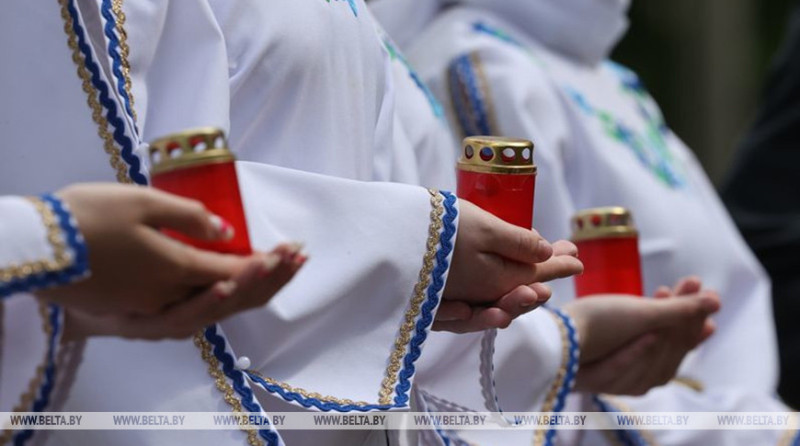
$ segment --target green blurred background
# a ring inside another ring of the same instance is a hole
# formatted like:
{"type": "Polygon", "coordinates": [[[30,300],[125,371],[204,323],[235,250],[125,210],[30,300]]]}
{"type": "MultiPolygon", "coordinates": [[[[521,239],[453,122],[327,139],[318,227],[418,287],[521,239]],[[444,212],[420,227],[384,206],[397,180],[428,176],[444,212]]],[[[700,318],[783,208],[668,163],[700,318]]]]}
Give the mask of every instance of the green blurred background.
{"type": "Polygon", "coordinates": [[[782,40],[791,8],[800,1],[794,0],[674,0],[657,2],[633,0],[630,31],[615,52],[614,59],[636,70],[664,111],[668,124],[696,153],[714,182],[718,184],[727,171],[738,141],[746,131],[756,112],[763,83],[772,59],[782,40]]]}

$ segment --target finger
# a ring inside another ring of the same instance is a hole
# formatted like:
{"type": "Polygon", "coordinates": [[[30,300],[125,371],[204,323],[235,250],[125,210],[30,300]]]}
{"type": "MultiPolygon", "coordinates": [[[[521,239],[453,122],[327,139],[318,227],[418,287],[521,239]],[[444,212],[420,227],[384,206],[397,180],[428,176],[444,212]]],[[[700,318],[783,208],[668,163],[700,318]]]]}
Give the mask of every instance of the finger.
{"type": "Polygon", "coordinates": [[[293,263],[285,260],[280,254],[272,253],[255,255],[249,258],[243,271],[232,280],[217,283],[202,293],[168,308],[161,314],[155,317],[130,319],[124,328],[129,337],[152,339],[172,338],[179,339],[191,336],[194,332],[237,313],[266,303],[290,280],[306,260],[302,259],[293,263]]]}
{"type": "Polygon", "coordinates": [[[159,315],[147,317],[132,317],[122,321],[120,328],[124,337],[152,340],[165,339],[181,339],[189,337],[204,327],[220,320],[222,316],[228,314],[224,310],[224,303],[235,293],[237,284],[233,281],[226,281],[218,283],[199,294],[171,306],[159,315]]]}
{"type": "Polygon", "coordinates": [[[473,332],[477,332],[493,328],[501,329],[506,328],[512,323],[513,317],[502,310],[498,308],[474,308],[470,319],[462,321],[444,321],[434,324],[434,330],[441,331],[446,331],[460,334],[473,332]]]}
{"type": "Polygon", "coordinates": [[[710,338],[716,332],[717,326],[715,322],[711,319],[707,319],[704,324],[704,326],[701,332],[700,343],[704,342],[710,338]]]}
{"type": "Polygon", "coordinates": [[[552,297],[553,293],[552,288],[546,284],[540,283],[536,283],[529,285],[536,294],[539,305],[546,303],[552,297]]]}
{"type": "Polygon", "coordinates": [[[436,313],[433,330],[435,330],[438,323],[443,322],[464,321],[469,320],[472,314],[472,310],[470,306],[463,302],[451,301],[442,301],[436,313]]]}
{"type": "Polygon", "coordinates": [[[265,305],[292,279],[307,260],[308,256],[300,251],[301,247],[297,245],[291,246],[283,245],[268,253],[255,256],[260,264],[254,271],[248,270],[236,279],[237,285],[237,291],[227,303],[228,308],[224,309],[230,314],[265,305]]]}
{"type": "Polygon", "coordinates": [[[575,257],[579,257],[578,249],[576,245],[569,241],[563,240],[559,240],[552,244],[554,256],[565,255],[575,257]]]}
{"type": "Polygon", "coordinates": [[[667,298],[672,296],[672,291],[669,287],[665,286],[660,286],[656,291],[654,294],[655,299],[656,298],[667,298]]]}
{"type": "Polygon", "coordinates": [[[180,197],[153,189],[142,189],[144,208],[143,223],[154,228],[168,228],[179,232],[191,237],[203,240],[231,240],[234,236],[234,229],[232,225],[222,218],[208,211],[203,204],[197,201],[180,197]]]}
{"type": "Polygon", "coordinates": [[[721,304],[717,293],[710,291],[704,291],[698,294],[689,296],[685,298],[660,299],[650,302],[658,307],[658,310],[649,314],[651,318],[651,327],[655,329],[677,325],[685,324],[691,319],[706,317],[719,311],[721,304]]]}
{"type": "Polygon", "coordinates": [[[218,253],[202,250],[185,244],[166,236],[155,229],[143,228],[141,240],[148,245],[148,248],[162,258],[166,259],[165,274],[175,275],[171,279],[176,282],[188,285],[202,287],[210,286],[216,282],[230,279],[241,272],[247,264],[249,258],[245,257],[218,253]]]}
{"type": "Polygon", "coordinates": [[[700,278],[696,276],[690,276],[681,279],[675,286],[675,295],[683,295],[694,294],[700,292],[702,288],[702,282],[700,278]]]}
{"type": "Polygon", "coordinates": [[[583,272],[583,265],[580,260],[574,257],[566,255],[554,256],[543,262],[532,265],[515,262],[507,262],[502,265],[502,278],[499,282],[506,283],[526,284],[546,282],[562,278],[570,277],[583,272]]]}
{"type": "Polygon", "coordinates": [[[550,258],[553,254],[553,247],[534,230],[527,230],[511,224],[492,216],[493,217],[489,243],[490,251],[510,260],[528,264],[541,262],[550,258]]]}
{"type": "MultiPolygon", "coordinates": [[[[546,300],[541,300],[538,294],[532,286],[523,285],[516,288],[499,299],[493,306],[498,308],[515,318],[522,314],[526,313],[533,310],[543,304],[546,300]]],[[[537,288],[542,288],[542,284],[538,284],[537,288]]]]}
{"type": "Polygon", "coordinates": [[[570,277],[583,272],[584,268],[582,262],[578,259],[574,257],[566,255],[554,256],[544,262],[534,265],[534,279],[527,283],[540,282],[547,282],[562,278],[570,277]]]}

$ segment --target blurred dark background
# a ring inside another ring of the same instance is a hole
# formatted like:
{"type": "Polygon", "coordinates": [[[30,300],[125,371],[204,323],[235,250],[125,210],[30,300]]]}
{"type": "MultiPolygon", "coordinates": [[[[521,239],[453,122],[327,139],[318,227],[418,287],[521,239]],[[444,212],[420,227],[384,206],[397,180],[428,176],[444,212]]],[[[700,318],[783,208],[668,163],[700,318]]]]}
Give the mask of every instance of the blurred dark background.
{"type": "Polygon", "coordinates": [[[668,124],[696,153],[714,182],[718,184],[728,170],[733,152],[755,115],[764,78],[783,37],[790,10],[798,0],[674,0],[663,2],[634,0],[630,14],[632,25],[629,32],[614,54],[614,59],[636,70],[664,111],[668,124]]]}

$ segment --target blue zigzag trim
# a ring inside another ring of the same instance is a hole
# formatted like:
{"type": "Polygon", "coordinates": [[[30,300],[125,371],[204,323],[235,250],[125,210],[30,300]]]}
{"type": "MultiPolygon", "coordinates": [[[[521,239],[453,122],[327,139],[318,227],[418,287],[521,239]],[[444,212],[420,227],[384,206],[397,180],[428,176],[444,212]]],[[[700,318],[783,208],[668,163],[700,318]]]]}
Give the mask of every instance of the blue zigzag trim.
{"type": "Polygon", "coordinates": [[[26,292],[70,283],[85,276],[89,272],[88,251],[85,241],[67,208],[59,199],[51,195],[43,195],[39,197],[50,207],[58,219],[59,226],[67,246],[71,249],[73,257],[72,264],[63,270],[35,274],[19,279],[15,279],[4,283],[0,281],[0,297],[6,297],[15,293],[26,292]]]}
{"type": "MultiPolygon", "coordinates": [[[[625,446],[647,446],[647,443],[638,431],[633,430],[618,429],[614,431],[619,442],[625,446]]],[[[604,412],[611,413],[620,413],[620,411],[615,407],[601,399],[600,397],[595,395],[593,398],[594,403],[604,412]]]]}
{"type": "MultiPolygon", "coordinates": [[[[260,414],[264,411],[256,399],[252,390],[247,386],[244,373],[235,367],[235,360],[226,350],[226,339],[218,333],[216,324],[207,328],[204,332],[204,336],[213,347],[213,353],[217,359],[222,365],[222,369],[226,376],[231,382],[234,389],[239,395],[242,406],[252,413],[256,414],[260,414]]],[[[277,432],[273,430],[273,426],[270,424],[268,429],[263,429],[259,430],[259,436],[266,441],[269,446],[276,446],[281,443],[280,438],[277,432]]]]}
{"type": "Polygon", "coordinates": [[[394,405],[358,405],[352,404],[346,405],[330,402],[325,402],[318,399],[310,398],[305,397],[299,393],[288,391],[277,385],[269,383],[260,376],[251,372],[247,372],[247,376],[253,381],[271,393],[277,394],[287,401],[292,402],[296,402],[306,408],[315,408],[327,412],[331,411],[346,412],[356,411],[363,412],[378,410],[388,410],[396,407],[394,405]]]}
{"type": "Polygon", "coordinates": [[[117,82],[117,91],[124,100],[125,110],[134,125],[133,112],[130,97],[125,85],[125,78],[122,72],[122,59],[119,50],[119,38],[116,27],[116,18],[113,12],[111,0],[103,0],[101,7],[101,14],[107,22],[104,28],[104,34],[109,38],[108,51],[112,59],[112,71],[116,78],[117,82]]]}
{"type": "Polygon", "coordinates": [[[421,314],[416,324],[416,333],[409,344],[409,351],[404,358],[404,366],[399,375],[399,381],[396,387],[396,396],[394,400],[397,406],[404,406],[408,404],[412,378],[415,372],[415,363],[421,354],[421,346],[427,338],[428,332],[434,320],[434,310],[439,304],[439,294],[445,285],[444,276],[447,272],[449,267],[448,258],[453,248],[453,240],[456,232],[455,225],[455,220],[458,214],[456,207],[456,196],[446,191],[439,191],[444,198],[445,213],[443,217],[443,229],[440,238],[440,247],[436,254],[437,263],[432,274],[432,281],[428,288],[427,293],[428,298],[421,308],[421,314]]]}
{"type": "MultiPolygon", "coordinates": [[[[48,406],[50,402],[50,398],[56,379],[56,353],[59,341],[61,329],[61,311],[59,307],[55,305],[48,305],[48,313],[49,325],[53,328],[48,340],[47,353],[43,379],[35,398],[34,402],[30,410],[32,412],[43,412],[48,406]]],[[[22,430],[13,436],[13,444],[16,446],[22,446],[28,442],[33,435],[35,430],[22,430]]]]}
{"type": "Polygon", "coordinates": [[[471,54],[465,54],[454,59],[448,67],[449,87],[451,99],[460,125],[465,136],[484,135],[494,135],[493,130],[491,126],[486,102],[490,98],[484,98],[480,86],[480,80],[477,75],[471,54]]]}
{"type": "Polygon", "coordinates": [[[84,57],[84,65],[90,73],[92,84],[99,94],[99,102],[107,110],[106,119],[114,129],[113,134],[114,140],[121,146],[121,157],[129,166],[128,173],[131,179],[137,184],[146,185],[148,181],[145,175],[141,173],[141,163],[138,157],[133,152],[133,142],[125,133],[125,124],[118,114],[116,101],[110,97],[108,85],[103,80],[100,74],[100,69],[93,57],[91,48],[87,42],[84,31],[79,22],[80,17],[75,5],[75,0],[69,0],[67,8],[72,20],[72,29],[77,38],[78,47],[84,57]]]}
{"type": "MultiPolygon", "coordinates": [[[[556,402],[552,412],[559,413],[564,410],[566,399],[573,387],[578,369],[580,352],[577,330],[571,317],[559,308],[547,308],[558,316],[566,328],[569,346],[569,358],[566,367],[566,375],[557,395],[556,402]]],[[[554,429],[549,429],[545,436],[545,445],[552,445],[558,432],[554,429]]]]}
{"type": "Polygon", "coordinates": [[[415,372],[415,364],[421,353],[421,347],[427,337],[429,329],[434,319],[433,310],[439,305],[439,294],[444,286],[444,276],[449,266],[448,258],[453,248],[453,241],[456,231],[455,222],[458,212],[456,205],[456,196],[449,192],[439,191],[444,197],[443,205],[445,209],[442,232],[440,236],[440,245],[436,255],[436,266],[432,273],[432,280],[427,290],[427,298],[421,308],[421,313],[415,327],[416,331],[409,344],[409,350],[403,359],[403,367],[399,374],[399,381],[395,388],[396,392],[393,405],[358,405],[352,404],[346,405],[307,397],[295,392],[288,391],[277,385],[269,383],[261,377],[253,373],[246,373],[249,378],[269,392],[278,395],[287,401],[297,403],[307,408],[314,408],[324,411],[340,411],[338,412],[385,410],[404,407],[408,404],[412,378],[415,372]]]}

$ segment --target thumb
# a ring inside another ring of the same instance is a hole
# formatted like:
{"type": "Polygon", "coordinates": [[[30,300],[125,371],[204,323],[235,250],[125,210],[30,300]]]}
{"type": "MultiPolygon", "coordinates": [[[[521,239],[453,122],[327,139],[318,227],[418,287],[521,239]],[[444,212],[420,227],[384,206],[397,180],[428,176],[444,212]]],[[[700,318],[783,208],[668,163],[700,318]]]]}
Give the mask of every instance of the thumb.
{"type": "Polygon", "coordinates": [[[490,245],[490,250],[500,256],[517,262],[529,264],[542,262],[552,257],[554,251],[552,245],[546,240],[540,236],[538,232],[532,229],[526,229],[513,225],[493,216],[493,224],[491,228],[490,245]]]}
{"type": "Polygon", "coordinates": [[[693,295],[683,296],[680,298],[668,298],[649,301],[657,307],[657,311],[653,312],[652,321],[653,326],[657,328],[669,327],[699,317],[707,317],[719,311],[721,307],[720,299],[717,292],[707,290],[693,295]]]}

